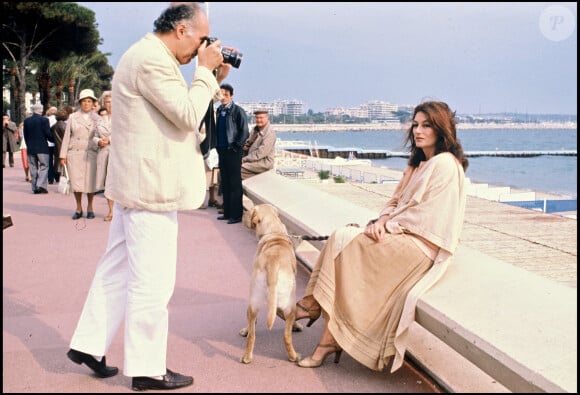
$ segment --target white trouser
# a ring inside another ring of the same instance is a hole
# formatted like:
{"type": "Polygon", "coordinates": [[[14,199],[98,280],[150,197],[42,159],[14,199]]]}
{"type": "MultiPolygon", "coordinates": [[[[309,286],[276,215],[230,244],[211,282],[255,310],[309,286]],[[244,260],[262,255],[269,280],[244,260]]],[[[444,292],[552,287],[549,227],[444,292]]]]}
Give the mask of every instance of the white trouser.
{"type": "Polygon", "coordinates": [[[177,212],[154,212],[127,208],[115,203],[113,219],[110,225],[109,237],[106,251],[100,260],[80,318],[70,344],[70,348],[96,356],[106,355],[117,330],[124,318],[125,322],[124,345],[124,375],[129,377],[140,376],[154,376],[166,374],[166,357],[168,330],[168,304],[174,290],[177,254],[177,235],[178,229],[177,212]]]}

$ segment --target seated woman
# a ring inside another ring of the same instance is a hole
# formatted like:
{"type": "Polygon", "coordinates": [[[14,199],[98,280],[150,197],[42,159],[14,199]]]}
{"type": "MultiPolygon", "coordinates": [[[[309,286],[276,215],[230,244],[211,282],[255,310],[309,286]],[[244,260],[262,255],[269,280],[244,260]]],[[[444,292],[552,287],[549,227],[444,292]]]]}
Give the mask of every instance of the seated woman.
{"type": "Polygon", "coordinates": [[[298,362],[300,367],[319,367],[328,355],[334,354],[337,364],[343,350],[368,368],[380,371],[392,360],[391,373],[402,365],[406,346],[405,341],[406,330],[413,320],[417,297],[440,278],[452,258],[459,241],[465,211],[465,173],[468,163],[456,134],[456,116],[444,102],[430,101],[419,104],[414,110],[411,126],[407,132],[406,145],[411,148],[408,165],[392,197],[380,213],[379,218],[370,221],[365,228],[349,227],[339,228],[331,235],[323,248],[306,288],[304,298],[297,303],[297,320],[309,317],[308,327],[323,314],[326,322],[321,339],[312,355],[298,362]]]}

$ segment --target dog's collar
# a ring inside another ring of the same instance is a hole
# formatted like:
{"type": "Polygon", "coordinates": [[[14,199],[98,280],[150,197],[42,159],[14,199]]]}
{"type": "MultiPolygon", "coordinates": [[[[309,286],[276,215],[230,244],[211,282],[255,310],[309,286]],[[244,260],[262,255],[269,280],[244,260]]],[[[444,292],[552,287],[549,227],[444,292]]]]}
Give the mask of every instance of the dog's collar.
{"type": "Polygon", "coordinates": [[[291,242],[292,242],[290,235],[286,234],[288,233],[274,232],[270,232],[272,233],[267,233],[262,235],[260,239],[260,240],[264,240],[266,238],[272,238],[274,237],[272,236],[283,237],[287,239],[291,242]],[[271,235],[272,237],[270,237],[271,235]]]}

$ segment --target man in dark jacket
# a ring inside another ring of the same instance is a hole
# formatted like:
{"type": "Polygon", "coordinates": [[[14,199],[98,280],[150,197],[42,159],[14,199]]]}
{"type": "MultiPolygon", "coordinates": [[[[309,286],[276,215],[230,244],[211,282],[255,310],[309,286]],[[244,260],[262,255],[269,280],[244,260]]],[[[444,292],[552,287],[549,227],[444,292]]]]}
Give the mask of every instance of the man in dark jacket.
{"type": "Polygon", "coordinates": [[[32,115],[24,120],[23,127],[24,136],[27,146],[27,156],[32,180],[31,185],[33,193],[38,194],[43,194],[48,193],[47,187],[48,181],[49,157],[49,147],[47,141],[54,141],[47,117],[42,116],[43,110],[43,105],[39,103],[32,105],[32,115]]]}
{"type": "Polygon", "coordinates": [[[228,84],[222,84],[220,87],[222,96],[221,103],[216,112],[217,146],[223,198],[223,215],[217,218],[220,220],[227,220],[227,224],[233,224],[241,222],[243,211],[242,201],[243,197],[241,174],[242,147],[249,136],[249,130],[246,113],[242,108],[234,103],[232,99],[234,90],[232,86],[228,84]]]}

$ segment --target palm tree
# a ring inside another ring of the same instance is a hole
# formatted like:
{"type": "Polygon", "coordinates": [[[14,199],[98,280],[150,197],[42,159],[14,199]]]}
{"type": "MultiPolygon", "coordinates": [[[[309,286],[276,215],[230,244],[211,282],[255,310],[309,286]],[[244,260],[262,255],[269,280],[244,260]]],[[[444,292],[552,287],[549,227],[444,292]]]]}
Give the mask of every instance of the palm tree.
{"type": "Polygon", "coordinates": [[[74,57],[68,57],[60,60],[56,62],[52,62],[49,67],[49,71],[51,75],[52,80],[54,81],[56,90],[55,89],[54,96],[56,99],[56,105],[58,109],[62,106],[64,99],[64,87],[72,77],[74,80],[74,67],[75,61],[74,57]]]}
{"type": "Polygon", "coordinates": [[[77,96],[81,89],[86,88],[90,88],[94,90],[97,95],[104,89],[110,89],[110,82],[113,72],[112,68],[109,66],[106,58],[110,53],[95,52],[91,54],[78,56],[71,56],[67,66],[70,73],[68,76],[68,90],[69,94],[68,101],[69,105],[74,106],[77,96]]]}

